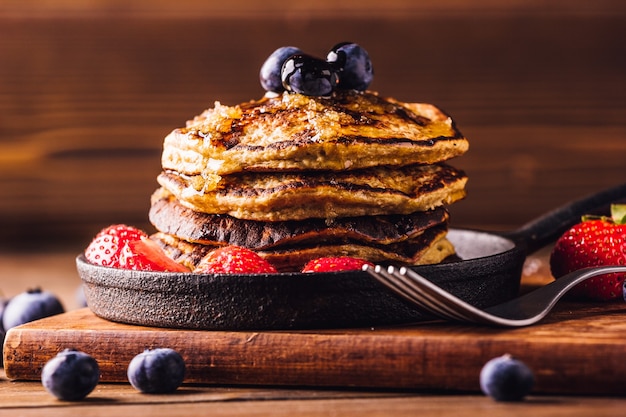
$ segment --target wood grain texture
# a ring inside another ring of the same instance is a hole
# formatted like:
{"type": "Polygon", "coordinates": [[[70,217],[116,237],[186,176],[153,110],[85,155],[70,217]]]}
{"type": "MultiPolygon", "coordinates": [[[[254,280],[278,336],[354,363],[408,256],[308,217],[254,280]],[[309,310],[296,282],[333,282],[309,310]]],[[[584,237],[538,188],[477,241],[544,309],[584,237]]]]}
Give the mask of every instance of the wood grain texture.
{"type": "MultiPolygon", "coordinates": [[[[617,397],[582,395],[548,395],[544,393],[533,394],[521,403],[497,403],[479,393],[458,392],[449,390],[380,390],[346,387],[339,389],[304,387],[235,386],[208,384],[185,384],[173,395],[142,395],[127,383],[100,383],[84,402],[62,402],[48,394],[37,379],[26,381],[8,380],[0,368],[0,413],[23,416],[112,415],[189,416],[249,416],[260,415],[293,416],[353,416],[357,409],[360,416],[418,415],[455,415],[488,417],[520,415],[545,416],[565,415],[570,416],[613,416],[622,414],[626,401],[623,396],[617,397]]],[[[53,291],[64,299],[73,299],[75,274],[73,259],[76,253],[41,254],[29,252],[13,257],[9,254],[0,254],[0,274],[4,296],[11,296],[28,285],[45,283],[45,288],[53,291]]],[[[550,281],[544,254],[539,257],[531,257],[528,261],[522,283],[525,287],[532,288],[550,281]]],[[[573,366],[587,368],[595,366],[594,362],[583,362],[573,366]]],[[[596,333],[602,322],[591,328],[596,337],[602,337],[602,333],[596,333]]]]}
{"type": "Polygon", "coordinates": [[[544,323],[526,328],[509,330],[439,323],[432,323],[413,326],[319,331],[223,332],[176,330],[117,324],[96,317],[86,308],[10,329],[5,340],[4,359],[6,375],[11,379],[38,379],[42,365],[64,348],[75,348],[92,354],[100,363],[103,382],[125,382],[127,365],[134,356],[147,348],[170,347],[179,351],[187,363],[187,382],[226,385],[250,385],[336,387],[468,391],[479,391],[478,376],[484,363],[495,356],[509,353],[526,362],[535,371],[537,380],[534,393],[626,395],[626,363],[622,360],[626,350],[626,305],[620,302],[601,305],[564,303],[544,323]]]}
{"type": "MultiPolygon", "coordinates": [[[[626,22],[626,3],[618,0],[441,1],[363,0],[302,2],[235,0],[231,1],[99,0],[23,0],[0,2],[0,278],[4,295],[13,295],[34,283],[63,293],[67,307],[73,307],[77,279],[72,260],[99,228],[118,221],[147,226],[148,197],[156,185],[162,139],[170,130],[218,100],[230,105],[262,95],[256,77],[261,62],[274,47],[292,43],[321,55],[331,44],[348,39],[364,44],[375,60],[376,78],[372,87],[384,94],[405,100],[433,102],[451,113],[471,142],[471,151],[454,163],[469,172],[469,197],[453,208],[453,224],[508,229],[564,202],[623,181],[626,135],[626,46],[623,29],[626,22]],[[33,252],[40,246],[67,250],[59,255],[33,252]]],[[[563,325],[547,322],[526,340],[521,332],[500,331],[480,339],[472,329],[440,330],[443,342],[430,325],[431,339],[417,339],[411,329],[367,329],[323,333],[330,349],[326,357],[309,345],[306,352],[326,364],[321,371],[339,373],[351,363],[375,363],[373,356],[341,355],[337,345],[352,346],[351,335],[388,338],[377,346],[396,340],[434,354],[450,344],[472,341],[465,350],[484,357],[514,343],[518,351],[540,364],[553,357],[551,367],[540,368],[540,380],[577,387],[581,395],[549,396],[543,391],[520,404],[499,404],[479,394],[450,391],[376,392],[345,388],[339,391],[239,386],[241,380],[269,378],[254,372],[258,351],[287,362],[271,378],[295,368],[303,375],[315,373],[294,357],[305,348],[282,356],[269,350],[267,335],[249,341],[239,334],[233,352],[204,357],[215,366],[204,377],[233,382],[239,387],[189,384],[173,396],[141,396],[129,384],[101,383],[85,402],[61,403],[46,393],[33,373],[33,381],[10,381],[0,374],[0,413],[29,416],[101,415],[212,416],[292,415],[311,416],[376,416],[429,414],[491,417],[518,415],[614,416],[623,413],[626,399],[590,396],[584,387],[605,391],[613,384],[623,386],[622,306],[616,306],[583,322],[563,304],[558,313],[563,325]],[[597,377],[578,379],[581,373],[606,376],[597,377]]],[[[47,336],[43,351],[30,339],[34,363],[41,367],[45,354],[72,342],[72,327],[59,323],[67,332],[47,336]]],[[[375,358],[431,371],[436,366],[409,355],[387,357],[378,350],[375,358]]],[[[92,337],[91,347],[101,344],[115,350],[122,339],[113,334],[107,338],[92,337]]],[[[231,336],[223,335],[210,342],[224,348],[231,336]]],[[[111,352],[102,354],[110,370],[116,365],[111,352]]],[[[450,364],[467,363],[452,355],[450,364]]],[[[531,272],[536,266],[532,259],[526,268],[531,272]]],[[[453,377],[434,379],[442,384],[453,377]]]]}
{"type": "Polygon", "coordinates": [[[283,0],[267,0],[263,2],[252,0],[232,0],[227,3],[216,0],[199,1],[195,0],[180,0],[176,2],[165,0],[136,0],[131,3],[124,0],[94,0],[79,2],[68,0],[56,0],[52,2],[43,0],[23,0],[15,2],[4,2],[0,7],[0,12],[7,17],[47,18],[52,17],[105,17],[122,15],[146,18],[171,18],[230,17],[256,19],[272,16],[288,16],[293,19],[312,16],[328,17],[335,15],[352,18],[369,17],[373,15],[385,17],[427,16],[444,14],[466,16],[474,14],[507,15],[543,14],[564,15],[614,15],[622,11],[619,0],[599,0],[592,3],[584,0],[556,0],[549,2],[538,0],[513,1],[503,2],[491,0],[481,0],[469,2],[462,0],[423,0],[418,2],[409,0],[390,0],[383,2],[376,0],[349,0],[338,2],[331,0],[324,0],[292,2],[283,0]]]}
{"type": "Polygon", "coordinates": [[[626,158],[626,44],[622,41],[626,10],[623,2],[507,2],[369,2],[360,8],[351,3],[333,8],[329,3],[268,2],[268,13],[246,14],[259,8],[243,0],[228,12],[216,2],[156,2],[133,2],[133,8],[120,1],[52,2],[34,1],[3,3],[0,7],[0,200],[0,245],[7,248],[65,244],[81,248],[99,228],[120,221],[146,227],[150,193],[156,188],[162,141],[167,133],[218,100],[230,105],[261,96],[257,72],[266,56],[279,45],[294,44],[320,56],[334,43],[348,38],[366,46],[375,63],[376,77],[371,88],[402,100],[432,102],[449,111],[472,144],[469,153],[453,162],[470,176],[467,199],[452,208],[452,222],[457,226],[489,225],[510,229],[562,203],[623,181],[623,162],[626,158]],[[341,7],[359,8],[357,13],[347,13],[341,7]]]}
{"type": "Polygon", "coordinates": [[[360,416],[377,417],[386,417],[390,415],[454,415],[490,417],[502,416],[529,415],[536,417],[561,415],[573,417],[604,416],[617,416],[622,412],[625,400],[620,398],[531,395],[522,403],[497,403],[484,395],[460,395],[436,393],[395,393],[344,389],[339,391],[303,389],[200,386],[196,385],[182,386],[175,394],[143,396],[128,384],[101,384],[82,402],[62,402],[50,396],[38,382],[7,381],[0,376],[1,411],[27,417],[38,416],[52,417],[74,415],[106,416],[115,415],[147,415],[156,417],[225,416],[330,416],[354,416],[357,411],[360,416]]]}

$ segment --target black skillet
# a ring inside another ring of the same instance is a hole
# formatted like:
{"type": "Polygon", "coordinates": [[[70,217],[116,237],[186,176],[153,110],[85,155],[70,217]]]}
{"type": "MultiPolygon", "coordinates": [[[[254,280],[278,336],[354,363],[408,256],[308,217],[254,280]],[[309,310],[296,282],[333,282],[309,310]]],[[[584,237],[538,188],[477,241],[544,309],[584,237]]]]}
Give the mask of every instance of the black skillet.
{"type": "MultiPolygon", "coordinates": [[[[109,320],[132,324],[177,328],[224,330],[302,329],[321,328],[364,327],[422,321],[427,317],[362,271],[311,274],[289,273],[266,275],[212,275],[148,272],[113,269],[89,264],[80,254],[77,258],[78,272],[83,281],[87,303],[95,314],[109,320]]],[[[449,236],[461,259],[438,264],[414,267],[419,273],[468,302],[482,308],[505,301],[517,295],[523,266],[526,256],[554,241],[585,214],[606,212],[610,203],[626,200],[626,183],[552,210],[512,232],[498,233],[461,229],[450,229],[449,236]]]]}

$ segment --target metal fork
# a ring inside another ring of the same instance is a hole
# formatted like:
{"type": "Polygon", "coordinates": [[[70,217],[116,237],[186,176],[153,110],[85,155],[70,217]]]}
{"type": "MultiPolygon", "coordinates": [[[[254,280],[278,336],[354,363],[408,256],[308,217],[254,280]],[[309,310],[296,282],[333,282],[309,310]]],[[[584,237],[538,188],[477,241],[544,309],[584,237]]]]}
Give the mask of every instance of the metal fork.
{"type": "Polygon", "coordinates": [[[552,309],[560,298],[564,296],[569,290],[584,280],[603,274],[612,273],[626,272],[626,266],[605,266],[582,269],[568,274],[540,288],[515,299],[482,310],[473,306],[450,293],[408,268],[403,267],[397,268],[392,266],[385,268],[379,265],[373,266],[365,265],[362,269],[399,295],[407,299],[423,310],[445,320],[473,323],[504,327],[520,327],[535,324],[544,318],[552,309]]]}

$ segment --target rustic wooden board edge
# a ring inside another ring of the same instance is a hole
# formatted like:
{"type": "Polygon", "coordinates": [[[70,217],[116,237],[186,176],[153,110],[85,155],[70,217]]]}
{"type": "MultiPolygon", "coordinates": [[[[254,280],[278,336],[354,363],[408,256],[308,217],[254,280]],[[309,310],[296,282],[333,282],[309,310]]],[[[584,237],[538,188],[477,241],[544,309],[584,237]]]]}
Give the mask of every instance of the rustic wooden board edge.
{"type": "Polygon", "coordinates": [[[511,330],[438,323],[422,324],[413,326],[319,331],[231,331],[197,331],[143,327],[110,322],[97,317],[86,308],[24,325],[7,332],[4,348],[4,361],[7,378],[14,380],[37,380],[45,362],[65,348],[74,348],[92,354],[100,364],[103,382],[126,382],[126,368],[133,356],[147,348],[167,346],[179,351],[187,363],[186,383],[233,385],[375,388],[385,389],[479,391],[478,374],[487,359],[509,352],[527,362],[536,373],[535,393],[601,395],[626,395],[626,304],[617,303],[600,306],[587,305],[562,308],[544,323],[531,327],[511,330]]]}

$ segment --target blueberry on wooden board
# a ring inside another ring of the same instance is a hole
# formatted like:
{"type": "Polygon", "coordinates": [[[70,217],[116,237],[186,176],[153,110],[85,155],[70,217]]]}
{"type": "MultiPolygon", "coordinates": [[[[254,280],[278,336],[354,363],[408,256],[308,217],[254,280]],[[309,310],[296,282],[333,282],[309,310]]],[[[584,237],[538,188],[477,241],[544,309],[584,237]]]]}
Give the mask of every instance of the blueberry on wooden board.
{"type": "Polygon", "coordinates": [[[480,385],[482,392],[497,401],[520,401],[530,392],[534,384],[534,376],[532,370],[520,360],[513,358],[509,353],[502,356],[494,358],[487,362],[482,369],[480,375],[480,385]]]}
{"type": "Polygon", "coordinates": [[[174,391],[182,384],[185,373],[185,364],[183,359],[179,353],[172,349],[168,348],[157,348],[150,350],[146,350],[133,358],[128,366],[127,375],[129,381],[134,388],[143,393],[169,393],[174,391]]]}
{"type": "Polygon", "coordinates": [[[91,393],[98,383],[100,378],[100,370],[97,361],[91,356],[83,352],[71,349],[65,349],[47,362],[42,369],[41,380],[44,387],[49,393],[62,400],[71,401],[76,401],[81,400],[91,393]]]}

